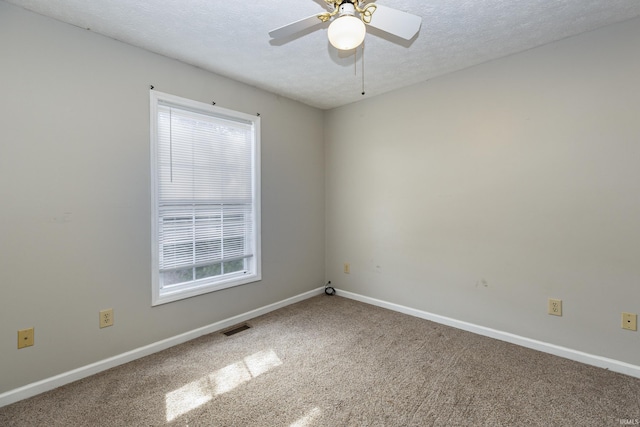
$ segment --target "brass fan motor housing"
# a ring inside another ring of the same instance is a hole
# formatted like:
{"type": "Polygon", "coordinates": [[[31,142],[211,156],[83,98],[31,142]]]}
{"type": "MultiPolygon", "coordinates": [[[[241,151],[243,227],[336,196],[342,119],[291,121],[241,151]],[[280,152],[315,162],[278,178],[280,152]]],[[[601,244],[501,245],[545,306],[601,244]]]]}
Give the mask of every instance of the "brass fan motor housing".
{"type": "Polygon", "coordinates": [[[366,24],[370,24],[372,16],[375,11],[377,7],[375,4],[363,4],[363,7],[360,7],[360,2],[353,0],[323,0],[328,4],[333,6],[334,8],[332,12],[329,12],[318,15],[318,18],[323,22],[328,21],[340,11],[340,6],[344,3],[352,3],[356,11],[360,14],[360,19],[366,24]]]}

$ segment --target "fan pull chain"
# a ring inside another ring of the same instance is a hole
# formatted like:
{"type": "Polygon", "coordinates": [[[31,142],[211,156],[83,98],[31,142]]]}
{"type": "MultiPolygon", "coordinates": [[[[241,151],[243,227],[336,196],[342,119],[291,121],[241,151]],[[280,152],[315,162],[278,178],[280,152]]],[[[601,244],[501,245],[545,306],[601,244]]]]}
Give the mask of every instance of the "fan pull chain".
{"type": "Polygon", "coordinates": [[[362,94],[364,97],[365,93],[365,79],[364,52],[364,43],[363,41],[362,48],[362,55],[361,59],[362,63],[362,94]]]}

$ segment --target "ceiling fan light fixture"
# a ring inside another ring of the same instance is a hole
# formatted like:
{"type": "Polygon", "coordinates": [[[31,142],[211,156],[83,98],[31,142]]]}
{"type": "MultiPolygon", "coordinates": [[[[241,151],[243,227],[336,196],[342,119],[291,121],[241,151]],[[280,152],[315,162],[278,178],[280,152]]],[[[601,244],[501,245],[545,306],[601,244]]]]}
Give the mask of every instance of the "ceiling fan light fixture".
{"type": "Polygon", "coordinates": [[[350,50],[359,46],[364,40],[366,32],[366,28],[362,20],[352,15],[345,14],[334,20],[330,25],[328,29],[328,38],[331,44],[338,49],[343,50],[350,50]]]}

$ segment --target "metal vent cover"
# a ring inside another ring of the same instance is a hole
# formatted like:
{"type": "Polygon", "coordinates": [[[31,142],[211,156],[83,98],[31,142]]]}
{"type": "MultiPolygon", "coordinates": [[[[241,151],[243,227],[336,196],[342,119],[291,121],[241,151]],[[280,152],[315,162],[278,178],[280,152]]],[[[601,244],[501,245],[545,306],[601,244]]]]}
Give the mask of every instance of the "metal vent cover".
{"type": "Polygon", "coordinates": [[[243,324],[234,326],[224,331],[222,331],[223,334],[227,336],[231,336],[238,333],[246,330],[251,328],[251,326],[245,323],[243,324]]]}

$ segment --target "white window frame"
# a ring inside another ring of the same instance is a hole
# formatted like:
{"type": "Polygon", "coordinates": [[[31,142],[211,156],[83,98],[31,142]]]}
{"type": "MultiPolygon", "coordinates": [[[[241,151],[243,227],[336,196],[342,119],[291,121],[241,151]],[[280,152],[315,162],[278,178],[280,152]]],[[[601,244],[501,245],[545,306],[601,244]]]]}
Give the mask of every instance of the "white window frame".
{"type": "Polygon", "coordinates": [[[260,175],[260,117],[226,109],[200,102],[160,92],[155,90],[150,90],[150,131],[151,165],[151,226],[152,278],[152,306],[163,304],[261,280],[261,233],[260,202],[261,198],[260,175]],[[252,124],[253,128],[252,177],[253,233],[253,255],[250,261],[244,264],[251,266],[248,270],[238,274],[231,274],[198,279],[182,283],[178,286],[173,286],[169,289],[162,289],[160,273],[159,222],[160,209],[159,204],[159,173],[158,110],[159,105],[169,105],[173,107],[228,120],[252,124]]]}

